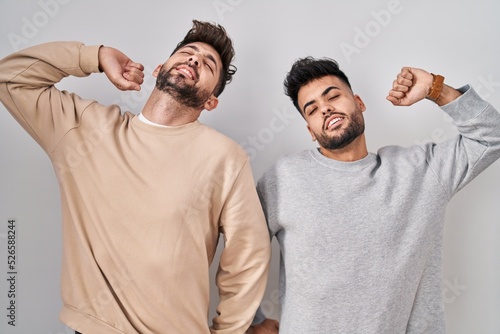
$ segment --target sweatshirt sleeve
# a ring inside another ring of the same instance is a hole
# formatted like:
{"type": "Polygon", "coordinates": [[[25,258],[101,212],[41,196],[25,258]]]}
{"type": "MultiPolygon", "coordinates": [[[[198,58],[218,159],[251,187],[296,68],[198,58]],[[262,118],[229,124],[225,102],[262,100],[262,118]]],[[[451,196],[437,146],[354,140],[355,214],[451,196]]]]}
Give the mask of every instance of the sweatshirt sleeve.
{"type": "Polygon", "coordinates": [[[234,183],[224,207],[220,220],[225,243],[220,259],[219,268],[216,277],[216,283],[219,289],[220,302],[217,310],[218,316],[214,318],[211,333],[216,334],[230,334],[245,333],[251,323],[263,296],[267,282],[271,250],[268,234],[263,212],[256,192],[250,165],[247,159],[234,183]]]}
{"type": "Polygon", "coordinates": [[[468,84],[458,90],[464,94],[447,105],[442,106],[442,110],[448,114],[452,119],[459,132],[458,137],[439,144],[427,144],[425,148],[427,162],[450,198],[500,157],[500,115],[494,107],[482,99],[478,95],[468,84]]]}
{"type": "Polygon", "coordinates": [[[278,217],[278,205],[277,201],[279,197],[278,190],[278,185],[279,173],[278,171],[281,161],[278,161],[275,165],[265,172],[263,176],[259,180],[257,186],[257,192],[263,209],[267,224],[270,241],[281,229],[278,217]]]}
{"type": "Polygon", "coordinates": [[[84,101],[77,96],[64,91],[59,91],[54,85],[68,76],[84,77],[98,71],[98,54],[99,46],[86,46],[78,42],[51,42],[28,48],[10,55],[0,61],[0,100],[17,121],[38,143],[49,155],[66,132],[78,125],[81,114],[93,101],[84,101]]]}

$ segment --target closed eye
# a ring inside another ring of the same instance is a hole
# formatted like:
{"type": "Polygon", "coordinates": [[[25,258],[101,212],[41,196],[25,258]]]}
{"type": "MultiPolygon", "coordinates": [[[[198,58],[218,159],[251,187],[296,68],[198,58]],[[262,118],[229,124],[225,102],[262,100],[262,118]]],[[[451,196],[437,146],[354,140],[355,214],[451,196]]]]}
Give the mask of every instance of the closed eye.
{"type": "Polygon", "coordinates": [[[209,69],[213,74],[213,70],[211,65],[207,62],[205,62],[205,64],[209,69]]]}
{"type": "Polygon", "coordinates": [[[310,110],[308,113],[308,116],[311,116],[317,109],[317,107],[315,107],[311,109],[310,110]]]}

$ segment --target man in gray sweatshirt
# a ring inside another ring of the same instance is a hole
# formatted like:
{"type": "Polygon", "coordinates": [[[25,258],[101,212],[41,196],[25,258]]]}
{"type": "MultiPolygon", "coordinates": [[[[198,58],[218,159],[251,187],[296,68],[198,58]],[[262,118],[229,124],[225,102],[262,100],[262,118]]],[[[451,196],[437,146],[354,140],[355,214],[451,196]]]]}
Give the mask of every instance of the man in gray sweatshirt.
{"type": "Polygon", "coordinates": [[[482,100],[469,85],[456,89],[445,84],[442,76],[429,73],[421,69],[405,67],[397,76],[387,98],[393,105],[408,106],[426,98],[434,102],[452,118],[460,134],[454,138],[440,144],[430,143],[406,148],[395,146],[382,147],[377,153],[368,153],[364,132],[364,104],[361,98],[353,93],[347,77],[333,60],[308,58],[296,61],[285,81],[286,93],[304,118],[312,138],[318,142],[319,148],[281,158],[258,182],[258,190],[267,219],[271,238],[275,236],[280,244],[280,288],[281,318],[279,324],[258,312],[251,330],[257,334],[278,332],[286,334],[299,333],[385,334],[396,333],[445,333],[445,319],[442,295],[442,241],[446,207],[452,196],[500,157],[500,114],[488,103],[482,100]]]}

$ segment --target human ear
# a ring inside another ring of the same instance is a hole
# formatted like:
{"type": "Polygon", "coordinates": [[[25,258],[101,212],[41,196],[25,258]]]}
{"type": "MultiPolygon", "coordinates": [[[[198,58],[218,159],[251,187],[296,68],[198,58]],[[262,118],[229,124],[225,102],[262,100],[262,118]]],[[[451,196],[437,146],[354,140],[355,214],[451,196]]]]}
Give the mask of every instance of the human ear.
{"type": "Polygon", "coordinates": [[[218,104],[218,98],[215,96],[213,95],[205,102],[204,107],[205,110],[210,111],[216,108],[218,104]]]}
{"type": "Polygon", "coordinates": [[[155,69],[152,74],[155,77],[157,77],[162,67],[162,64],[158,65],[155,69]]]}
{"type": "Polygon", "coordinates": [[[355,95],[354,97],[355,97],[356,102],[358,105],[359,109],[363,112],[366,110],[366,106],[362,100],[359,95],[355,95]]]}

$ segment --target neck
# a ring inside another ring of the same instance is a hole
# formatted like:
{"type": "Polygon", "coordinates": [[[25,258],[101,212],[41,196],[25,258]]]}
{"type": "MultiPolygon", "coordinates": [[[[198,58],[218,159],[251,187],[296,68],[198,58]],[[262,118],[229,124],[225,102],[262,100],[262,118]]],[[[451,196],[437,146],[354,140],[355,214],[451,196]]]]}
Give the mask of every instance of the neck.
{"type": "Polygon", "coordinates": [[[364,133],[363,133],[355,139],[355,140],[345,147],[340,149],[330,150],[320,146],[320,152],[325,156],[332,159],[345,162],[351,162],[356,161],[362,159],[368,155],[368,152],[364,133]]]}
{"type": "Polygon", "coordinates": [[[161,125],[174,126],[178,126],[194,122],[198,119],[201,113],[202,109],[193,109],[179,103],[170,95],[162,92],[155,88],[148,99],[142,111],[143,116],[153,122],[161,125]]]}

